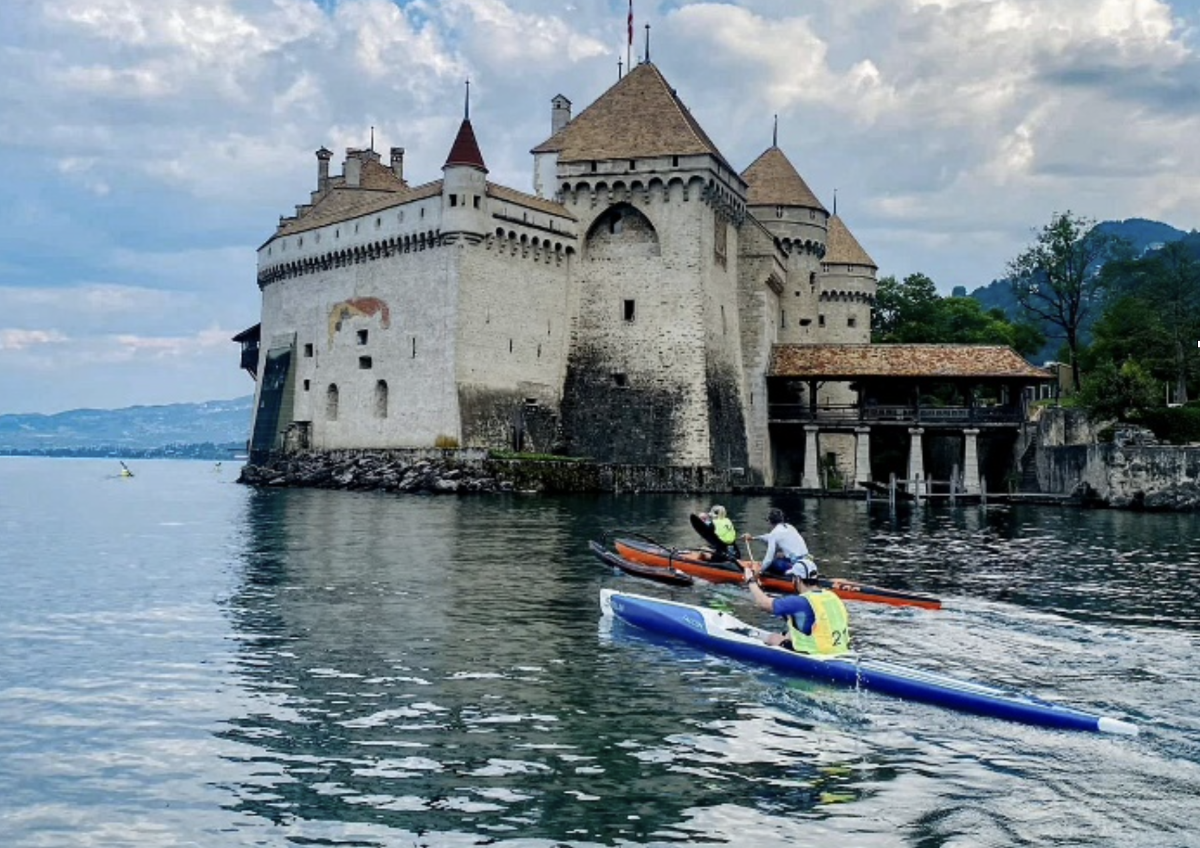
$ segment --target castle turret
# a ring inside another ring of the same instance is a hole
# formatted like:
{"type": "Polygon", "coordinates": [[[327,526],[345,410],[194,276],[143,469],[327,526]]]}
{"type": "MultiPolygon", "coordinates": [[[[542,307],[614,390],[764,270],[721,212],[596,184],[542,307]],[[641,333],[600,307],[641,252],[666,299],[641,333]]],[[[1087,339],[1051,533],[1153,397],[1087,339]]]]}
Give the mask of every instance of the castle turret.
{"type": "Polygon", "coordinates": [[[571,101],[561,94],[557,94],[552,100],[552,124],[551,131],[552,135],[557,133],[562,130],[571,119],[571,101]]]}
{"type": "Polygon", "coordinates": [[[462,122],[443,168],[443,193],[442,234],[449,236],[460,233],[482,238],[487,231],[487,201],[486,176],[488,172],[478,145],[468,113],[462,122]]]}
{"type": "Polygon", "coordinates": [[[871,308],[877,289],[876,273],[877,265],[862,247],[838,215],[834,214],[829,220],[827,246],[819,277],[820,311],[824,324],[818,334],[822,343],[868,343],[870,339],[871,308]]]}
{"type": "Polygon", "coordinates": [[[779,302],[778,342],[783,343],[815,342],[818,325],[811,318],[817,311],[819,261],[825,254],[829,214],[780,148],[773,144],[741,174],[748,184],[747,208],[772,236],[786,255],[787,281],[779,302]]]}

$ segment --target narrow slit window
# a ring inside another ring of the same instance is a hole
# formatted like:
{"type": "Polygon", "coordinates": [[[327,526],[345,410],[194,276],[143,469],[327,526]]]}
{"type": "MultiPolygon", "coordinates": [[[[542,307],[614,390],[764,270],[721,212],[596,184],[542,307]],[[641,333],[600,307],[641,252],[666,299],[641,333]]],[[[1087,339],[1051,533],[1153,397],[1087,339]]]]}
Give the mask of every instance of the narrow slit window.
{"type": "Polygon", "coordinates": [[[304,358],[312,358],[314,354],[314,347],[312,343],[304,343],[304,358]]]}
{"type": "Polygon", "coordinates": [[[357,343],[360,345],[366,345],[368,340],[368,330],[364,329],[357,330],[357,343]]]}
{"type": "Polygon", "coordinates": [[[627,387],[628,383],[626,374],[617,372],[612,375],[613,381],[615,386],[621,388],[627,387]]]}
{"type": "Polygon", "coordinates": [[[360,370],[368,370],[372,368],[372,357],[368,356],[360,356],[358,362],[360,370]]]}
{"type": "Polygon", "coordinates": [[[623,317],[626,322],[633,322],[635,319],[636,310],[635,305],[635,300],[631,299],[627,299],[623,301],[623,317]]]}
{"type": "Polygon", "coordinates": [[[826,325],[825,317],[823,314],[818,316],[818,326],[823,327],[826,325]]]}

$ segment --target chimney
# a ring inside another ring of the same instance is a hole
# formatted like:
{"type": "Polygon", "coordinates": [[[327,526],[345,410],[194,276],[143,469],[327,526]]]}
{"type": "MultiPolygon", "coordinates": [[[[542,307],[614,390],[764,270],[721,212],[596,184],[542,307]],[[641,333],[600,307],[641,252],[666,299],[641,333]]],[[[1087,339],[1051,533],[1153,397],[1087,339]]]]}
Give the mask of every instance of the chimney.
{"type": "Polygon", "coordinates": [[[318,160],[318,177],[317,192],[324,192],[328,186],[329,178],[329,163],[333,153],[323,146],[315,153],[318,160]]]}
{"type": "Polygon", "coordinates": [[[362,151],[355,148],[347,148],[346,155],[346,159],[343,168],[344,184],[348,187],[359,187],[361,182],[361,177],[362,161],[361,157],[362,151]]]}
{"type": "Polygon", "coordinates": [[[558,94],[552,100],[552,135],[558,133],[571,119],[571,102],[564,95],[558,94]]]}
{"type": "Polygon", "coordinates": [[[400,182],[404,183],[403,167],[404,153],[405,151],[403,147],[391,147],[390,152],[390,160],[391,168],[396,177],[400,182]]]}

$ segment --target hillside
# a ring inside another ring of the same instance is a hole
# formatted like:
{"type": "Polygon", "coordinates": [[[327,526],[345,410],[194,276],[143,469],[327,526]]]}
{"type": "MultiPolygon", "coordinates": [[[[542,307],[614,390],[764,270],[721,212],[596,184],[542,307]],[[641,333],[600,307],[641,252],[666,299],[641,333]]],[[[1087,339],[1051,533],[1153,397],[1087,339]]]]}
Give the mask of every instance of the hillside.
{"type": "MultiPolygon", "coordinates": [[[[1103,232],[1117,236],[1130,244],[1135,255],[1140,255],[1170,242],[1183,240],[1190,244],[1200,241],[1200,235],[1194,232],[1190,234],[1165,223],[1138,218],[1133,218],[1122,221],[1105,221],[1097,224],[1096,228],[1103,232]]],[[[979,301],[985,310],[1000,308],[1010,320],[1016,321],[1022,317],[1020,308],[1013,294],[1010,282],[1006,279],[999,279],[972,291],[969,296],[979,301]]],[[[1038,364],[1055,358],[1064,341],[1058,328],[1049,326],[1043,328],[1048,343],[1031,359],[1038,364]]],[[[1090,339],[1090,321],[1082,327],[1082,339],[1086,344],[1090,339]]]]}
{"type": "Polygon", "coordinates": [[[231,400],[152,406],[137,406],[111,410],[77,409],[51,415],[33,414],[0,414],[0,453],[11,454],[157,456],[193,456],[200,458],[227,456],[235,449],[243,448],[249,436],[253,395],[231,400]]]}

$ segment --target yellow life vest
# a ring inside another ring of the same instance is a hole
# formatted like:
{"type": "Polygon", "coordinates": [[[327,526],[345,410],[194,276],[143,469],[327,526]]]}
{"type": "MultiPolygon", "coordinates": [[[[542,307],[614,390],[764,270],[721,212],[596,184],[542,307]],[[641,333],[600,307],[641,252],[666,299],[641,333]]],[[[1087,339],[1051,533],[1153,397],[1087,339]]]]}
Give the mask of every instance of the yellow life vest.
{"type": "Polygon", "coordinates": [[[713,520],[713,529],[718,539],[725,544],[731,544],[736,540],[737,534],[733,522],[726,517],[721,518],[717,518],[713,520]]]}
{"type": "Polygon", "coordinates": [[[849,649],[850,636],[847,611],[841,599],[836,593],[826,590],[807,591],[804,596],[809,602],[813,610],[815,618],[811,634],[806,635],[797,627],[793,616],[787,618],[789,635],[794,650],[801,653],[831,655],[846,653],[849,649]]]}

